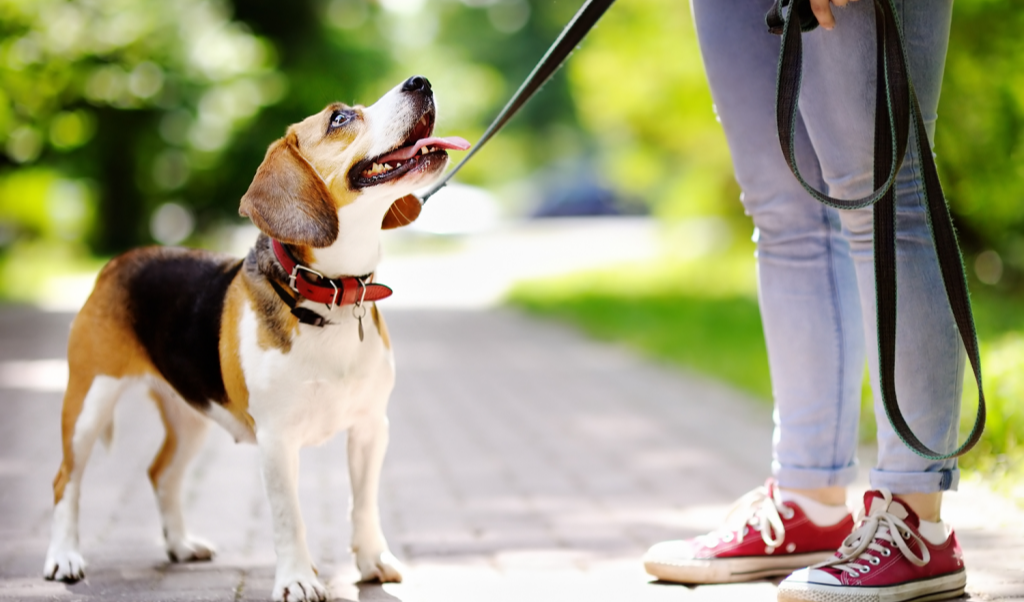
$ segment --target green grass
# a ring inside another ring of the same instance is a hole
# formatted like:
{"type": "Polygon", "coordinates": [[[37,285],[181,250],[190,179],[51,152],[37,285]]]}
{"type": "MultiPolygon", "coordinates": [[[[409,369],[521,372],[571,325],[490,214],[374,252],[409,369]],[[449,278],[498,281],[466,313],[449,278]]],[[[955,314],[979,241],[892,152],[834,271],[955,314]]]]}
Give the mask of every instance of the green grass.
{"type": "MultiPolygon", "coordinates": [[[[622,287],[621,274],[605,273],[589,273],[580,279],[549,281],[538,287],[521,287],[513,292],[512,301],[530,312],[571,322],[596,339],[623,342],[649,356],[720,378],[768,402],[771,396],[767,359],[756,298],[741,294],[702,296],[658,286],[622,287]]],[[[670,282],[675,269],[668,267],[665,282],[670,282]]]]}
{"type": "Polygon", "coordinates": [[[544,280],[516,287],[511,294],[510,301],[534,314],[569,321],[597,339],[623,342],[650,357],[693,369],[725,380],[767,402],[772,395],[757,300],[753,263],[747,248],[716,258],[714,269],[706,270],[703,261],[665,261],[650,265],[630,265],[544,280]]]}
{"type": "Polygon", "coordinates": [[[765,400],[770,399],[770,387],[764,342],[760,332],[761,324],[755,300],[741,297],[714,300],[668,294],[651,295],[640,298],[619,299],[596,292],[588,292],[553,303],[534,298],[518,298],[519,303],[530,311],[572,321],[594,337],[602,340],[621,341],[638,349],[653,357],[691,368],[727,381],[765,400]]]}
{"type": "MultiPolygon", "coordinates": [[[[512,290],[509,302],[534,314],[571,322],[596,339],[625,343],[648,356],[725,380],[767,404],[771,401],[771,389],[757,300],[752,246],[743,245],[727,253],[688,261],[665,260],[651,264],[615,266],[595,271],[525,283],[512,290]]],[[[972,300],[982,349],[989,424],[976,449],[961,459],[961,466],[984,476],[1024,504],[1024,298],[974,284],[972,300]]],[[[965,385],[961,440],[973,423],[977,396],[969,370],[965,385]]],[[[875,428],[870,390],[865,381],[861,432],[867,440],[873,439],[875,428]]]]}

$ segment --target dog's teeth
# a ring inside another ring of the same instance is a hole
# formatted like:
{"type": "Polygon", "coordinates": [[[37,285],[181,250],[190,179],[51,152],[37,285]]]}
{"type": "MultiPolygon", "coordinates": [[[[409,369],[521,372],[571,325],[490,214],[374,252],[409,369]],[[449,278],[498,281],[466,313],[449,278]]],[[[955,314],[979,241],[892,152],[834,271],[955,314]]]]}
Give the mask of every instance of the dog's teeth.
{"type": "Polygon", "coordinates": [[[422,147],[420,153],[422,155],[424,155],[428,153],[428,151],[427,147],[422,147]]]}

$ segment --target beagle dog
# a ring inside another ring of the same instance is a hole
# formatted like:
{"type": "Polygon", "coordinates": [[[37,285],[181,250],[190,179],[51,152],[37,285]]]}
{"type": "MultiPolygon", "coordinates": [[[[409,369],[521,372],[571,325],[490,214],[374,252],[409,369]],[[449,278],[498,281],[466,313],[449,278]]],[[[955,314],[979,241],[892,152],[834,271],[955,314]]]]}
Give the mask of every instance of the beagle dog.
{"type": "Polygon", "coordinates": [[[218,422],[237,440],[256,444],[271,512],[277,561],[273,600],[326,600],[308,549],[296,488],[300,447],[320,444],[341,430],[348,429],[348,458],[352,492],[352,549],[363,580],[401,581],[400,566],[383,537],[377,501],[380,472],[388,437],[386,406],[394,381],[394,364],[387,328],[374,302],[390,294],[390,288],[372,281],[380,256],[380,231],[410,223],[418,216],[421,203],[411,192],[437,181],[448,161],[447,150],[469,148],[465,139],[433,137],[435,105],[429,81],[417,75],[395,87],[370,107],[334,104],[292,126],[269,149],[239,207],[262,232],[244,261],[200,250],[155,247],[132,250],[110,261],[99,274],[94,290],[72,324],[68,347],[69,378],[62,409],[63,460],[55,479],[52,536],[43,570],[47,579],[74,582],[85,576],[78,538],[78,507],[82,475],[96,438],[110,430],[115,403],[128,384],[142,383],[156,402],[167,434],[149,470],[161,517],[167,554],[174,563],[211,559],[214,547],[186,529],[181,498],[183,474],[200,448],[209,422],[218,422]]]}

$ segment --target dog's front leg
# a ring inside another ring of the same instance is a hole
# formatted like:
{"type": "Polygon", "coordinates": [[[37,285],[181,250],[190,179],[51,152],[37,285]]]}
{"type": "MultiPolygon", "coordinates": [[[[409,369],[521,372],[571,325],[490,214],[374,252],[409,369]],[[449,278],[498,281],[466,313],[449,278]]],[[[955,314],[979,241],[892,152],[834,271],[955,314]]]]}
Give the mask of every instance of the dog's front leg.
{"type": "Polygon", "coordinates": [[[316,577],[307,546],[305,528],[301,513],[298,495],[299,446],[275,433],[259,433],[257,437],[263,478],[271,510],[277,565],[273,597],[274,601],[326,601],[326,590],[316,577]]]}
{"type": "Polygon", "coordinates": [[[351,518],[353,527],[352,548],[362,579],[367,581],[398,582],[402,580],[401,565],[389,550],[381,528],[378,498],[381,468],[388,441],[388,421],[384,415],[365,417],[350,428],[348,436],[348,449],[349,469],[353,494],[351,518]]]}

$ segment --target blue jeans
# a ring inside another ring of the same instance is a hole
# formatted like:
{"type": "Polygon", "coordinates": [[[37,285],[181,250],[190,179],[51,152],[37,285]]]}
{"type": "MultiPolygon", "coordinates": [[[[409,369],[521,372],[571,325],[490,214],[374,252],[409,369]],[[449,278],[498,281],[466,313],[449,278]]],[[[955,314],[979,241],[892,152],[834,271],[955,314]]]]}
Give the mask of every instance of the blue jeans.
{"type": "MultiPolygon", "coordinates": [[[[768,33],[763,18],[772,0],[692,0],[692,5],[705,67],[717,112],[725,131],[745,209],[755,224],[760,305],[773,385],[775,427],[772,471],[782,487],[813,488],[850,485],[855,476],[860,393],[866,356],[870,373],[878,425],[879,457],[870,477],[873,488],[885,487],[896,493],[932,493],[956,488],[959,475],[955,461],[929,462],[906,448],[893,431],[882,408],[878,382],[871,208],[847,212],[828,208],[812,199],[793,177],[780,151],[774,105],[779,38],[768,33]]],[[[911,427],[926,445],[941,452],[955,450],[965,354],[947,302],[920,190],[924,187],[917,157],[910,150],[897,180],[898,304],[896,383],[900,405],[911,427]]],[[[862,0],[834,10],[837,24],[833,31],[818,29],[804,36],[804,75],[797,142],[798,163],[806,180],[834,197],[852,199],[866,196],[872,189],[875,76],[875,32],[872,0],[862,0]]],[[[895,0],[908,45],[911,78],[919,98],[930,138],[933,134],[951,18],[952,0],[895,0]]]]}

